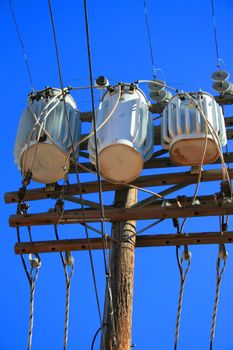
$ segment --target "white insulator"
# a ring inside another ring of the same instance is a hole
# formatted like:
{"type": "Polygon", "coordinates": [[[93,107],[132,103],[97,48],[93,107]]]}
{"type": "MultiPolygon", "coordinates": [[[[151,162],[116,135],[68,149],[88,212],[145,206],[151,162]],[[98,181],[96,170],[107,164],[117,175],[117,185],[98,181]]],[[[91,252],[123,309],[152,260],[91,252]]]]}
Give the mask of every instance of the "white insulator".
{"type": "MultiPolygon", "coordinates": [[[[100,168],[101,175],[108,180],[115,183],[129,183],[139,176],[143,168],[143,162],[149,159],[153,153],[153,127],[151,117],[149,113],[147,101],[143,92],[139,88],[132,89],[129,85],[125,85],[123,89],[121,97],[115,110],[106,123],[97,132],[98,151],[100,168]]],[[[113,92],[106,92],[99,106],[97,113],[97,129],[111,113],[116,104],[119,93],[119,87],[115,86],[113,92]]],[[[94,164],[96,163],[95,145],[94,136],[91,136],[88,143],[89,157],[90,161],[94,164]]]]}
{"type": "MultiPolygon", "coordinates": [[[[72,97],[68,93],[65,98],[65,105],[62,99],[62,91],[58,89],[47,89],[29,97],[28,106],[23,113],[19,123],[17,137],[14,150],[15,161],[20,169],[25,173],[30,169],[32,173],[32,179],[38,182],[47,184],[55,182],[63,178],[68,171],[70,162],[67,154],[72,148],[72,142],[77,142],[80,138],[80,122],[79,113],[72,97]]],[[[74,154],[77,155],[77,149],[74,154]]]]}
{"type": "Polygon", "coordinates": [[[211,78],[213,81],[220,82],[226,81],[229,77],[229,73],[227,71],[219,70],[217,71],[213,73],[212,72],[211,78]]]}
{"type": "Polygon", "coordinates": [[[191,94],[195,101],[193,101],[191,97],[186,94],[182,93],[173,96],[165,108],[163,112],[161,135],[162,144],[164,148],[169,150],[171,160],[178,165],[186,165],[195,166],[200,165],[203,155],[207,138],[207,145],[203,163],[208,164],[213,163],[219,156],[218,146],[220,148],[228,143],[227,142],[225,125],[222,110],[211,95],[205,92],[198,92],[191,94]],[[203,113],[203,115],[198,109],[196,105],[200,103],[203,113]],[[207,125],[207,121],[211,124],[212,128],[207,125]]]}
{"type": "Polygon", "coordinates": [[[218,91],[221,94],[227,93],[229,94],[233,94],[233,84],[228,81],[217,81],[215,82],[214,82],[212,86],[214,90],[218,91]]]}

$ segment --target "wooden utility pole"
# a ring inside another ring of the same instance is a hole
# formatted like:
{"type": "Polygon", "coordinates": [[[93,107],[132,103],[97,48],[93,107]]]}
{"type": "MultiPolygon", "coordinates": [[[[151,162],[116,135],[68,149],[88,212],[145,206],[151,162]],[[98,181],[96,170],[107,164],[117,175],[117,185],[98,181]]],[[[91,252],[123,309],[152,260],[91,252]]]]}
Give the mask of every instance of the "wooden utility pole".
{"type": "MultiPolygon", "coordinates": [[[[110,300],[108,286],[106,286],[105,306],[104,315],[104,324],[108,324],[103,329],[101,346],[101,350],[129,350],[131,346],[132,324],[132,310],[133,296],[134,274],[135,239],[132,235],[136,234],[136,223],[133,219],[128,221],[113,223],[112,230],[112,239],[109,264],[110,282],[110,292],[112,295],[112,306],[110,300]],[[111,316],[111,311],[113,312],[111,316]]],[[[137,201],[137,189],[128,189],[130,190],[116,191],[115,198],[115,207],[120,208],[127,208],[136,203],[137,201]]]]}

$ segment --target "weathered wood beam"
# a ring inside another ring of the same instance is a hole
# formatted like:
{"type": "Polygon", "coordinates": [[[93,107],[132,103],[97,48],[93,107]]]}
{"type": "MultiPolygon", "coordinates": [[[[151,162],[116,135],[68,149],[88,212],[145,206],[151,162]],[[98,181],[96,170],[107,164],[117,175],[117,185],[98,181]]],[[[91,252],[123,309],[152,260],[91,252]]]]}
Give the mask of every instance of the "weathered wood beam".
{"type": "MultiPolygon", "coordinates": [[[[178,185],[184,182],[189,182],[189,184],[194,184],[197,180],[197,175],[189,172],[177,172],[175,173],[159,174],[139,177],[131,184],[140,187],[148,187],[161,186],[172,185],[177,184],[178,185]]],[[[61,196],[62,186],[57,185],[54,191],[47,191],[46,188],[29,189],[26,191],[25,198],[26,201],[30,201],[42,199],[55,198],[61,196]]],[[[201,181],[202,182],[218,181],[222,179],[222,172],[219,168],[214,170],[206,170],[202,172],[201,181]]],[[[98,192],[98,182],[93,181],[91,182],[86,182],[82,183],[82,194],[94,193],[98,192]]],[[[102,188],[104,192],[109,191],[113,191],[123,189],[127,187],[125,185],[117,184],[113,184],[106,181],[102,181],[102,188]]],[[[18,191],[5,193],[5,203],[16,203],[18,200],[18,191]]],[[[65,186],[64,191],[67,195],[74,195],[79,193],[79,186],[76,184],[70,184],[69,187],[65,186]]],[[[233,178],[233,169],[229,169],[229,174],[230,178],[233,178]]]]}
{"type": "MultiPolygon", "coordinates": [[[[233,231],[230,232],[224,232],[222,235],[218,232],[212,232],[190,233],[188,235],[180,234],[166,234],[144,235],[136,237],[136,248],[145,247],[174,246],[191,245],[216,244],[233,243],[233,231]]],[[[53,241],[55,240],[44,241],[26,242],[16,243],[14,249],[16,254],[46,253],[53,252],[76,251],[84,251],[88,250],[88,244],[86,239],[64,239],[66,240],[53,241]]],[[[102,238],[90,238],[90,246],[91,250],[98,250],[102,249],[102,238]]],[[[108,238],[107,245],[109,249],[110,240],[108,238]]]]}
{"type": "MultiPolygon", "coordinates": [[[[189,201],[187,207],[177,207],[176,200],[170,200],[172,207],[162,207],[161,202],[141,208],[119,209],[117,208],[105,210],[105,216],[106,222],[115,222],[131,220],[138,220],[175,218],[188,217],[211,216],[229,215],[233,214],[233,203],[227,203],[221,206],[217,206],[215,202],[207,199],[206,201],[203,200],[200,205],[191,206],[189,201]]],[[[84,222],[83,218],[82,209],[70,210],[64,211],[62,217],[55,212],[47,212],[35,214],[31,214],[27,216],[15,215],[10,216],[9,223],[11,227],[22,226],[35,226],[61,224],[67,224],[82,223],[84,222]]],[[[87,222],[100,222],[101,218],[100,211],[92,209],[86,209],[85,213],[87,222]]],[[[208,198],[208,196],[202,196],[204,197],[208,198]]]]}
{"type": "Polygon", "coordinates": [[[225,93],[224,96],[214,96],[214,97],[216,101],[219,105],[229,105],[233,104],[233,94],[229,93],[225,93]]]}

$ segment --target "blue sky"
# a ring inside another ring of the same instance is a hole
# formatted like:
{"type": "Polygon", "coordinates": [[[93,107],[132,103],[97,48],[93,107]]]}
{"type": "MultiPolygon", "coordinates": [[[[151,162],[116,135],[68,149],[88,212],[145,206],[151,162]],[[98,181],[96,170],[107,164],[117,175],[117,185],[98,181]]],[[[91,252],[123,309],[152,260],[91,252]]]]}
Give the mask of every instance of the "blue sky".
{"type": "MultiPolygon", "coordinates": [[[[24,60],[7,1],[1,1],[1,83],[2,146],[1,199],[0,271],[2,278],[0,293],[2,319],[0,337],[0,350],[26,349],[29,312],[29,286],[19,257],[14,255],[13,247],[16,240],[16,231],[8,226],[8,217],[16,211],[15,205],[5,205],[3,201],[4,192],[18,189],[21,185],[20,174],[13,161],[13,150],[19,118],[25,106],[30,87],[24,60]]],[[[210,1],[169,1],[163,2],[147,0],[153,47],[156,67],[163,70],[168,85],[187,91],[196,91],[200,89],[213,93],[210,74],[217,69],[210,1]]],[[[112,83],[120,81],[131,82],[140,79],[152,79],[152,73],[142,0],[96,1],[88,0],[91,45],[94,77],[105,75],[112,83]]],[[[160,248],[145,248],[136,250],[134,305],[133,318],[133,341],[140,350],[152,349],[169,350],[173,348],[179,285],[179,276],[174,247],[160,248]]],[[[181,322],[179,350],[205,350],[209,348],[209,338],[215,289],[217,246],[192,246],[192,263],[186,284],[181,322]]],[[[47,1],[34,2],[25,0],[14,0],[13,5],[32,73],[33,84],[37,90],[49,86],[60,87],[47,1]]],[[[36,288],[33,350],[46,349],[56,350],[62,348],[65,299],[65,278],[58,254],[43,254],[40,272],[36,288]]],[[[52,0],[53,5],[64,84],[75,86],[89,85],[83,6],[82,1],[70,1],[52,0]]],[[[75,274],[72,281],[71,298],[70,325],[68,349],[90,349],[92,338],[99,324],[89,260],[87,252],[75,252],[75,274]]],[[[233,248],[228,245],[229,258],[227,268],[223,278],[214,346],[215,350],[233,350],[232,324],[233,320],[232,294],[233,248]]],[[[233,74],[233,47],[231,38],[233,15],[233,4],[231,0],[215,0],[216,16],[220,56],[224,61],[223,67],[233,74]]],[[[218,217],[191,219],[187,221],[186,232],[219,230],[218,217]]],[[[93,253],[100,299],[103,308],[105,278],[101,251],[93,253]]],[[[59,226],[60,238],[84,237],[84,231],[79,225],[59,226]]],[[[80,110],[88,112],[91,108],[90,91],[72,94],[80,110]]],[[[53,239],[54,235],[51,227],[32,228],[33,240],[53,239]]],[[[31,213],[45,211],[54,205],[53,200],[31,203],[31,213]]],[[[175,233],[171,220],[151,229],[148,233],[175,233]]],[[[200,187],[200,194],[213,194],[219,191],[219,183],[208,183],[200,187]]],[[[190,186],[178,194],[193,195],[194,187],[190,186]]],[[[105,194],[104,199],[109,205],[113,200],[113,194],[105,194]]],[[[226,116],[232,116],[232,106],[224,108],[226,116]]],[[[153,173],[164,173],[166,169],[154,169],[153,173]]],[[[82,181],[93,179],[88,175],[84,175],[82,181]]],[[[22,230],[22,239],[27,238],[26,230],[22,230]]],[[[138,228],[142,228],[146,223],[138,222],[138,228]]],[[[75,206],[66,203],[66,209],[75,206]]],[[[39,186],[32,182],[31,188],[39,186]]],[[[97,196],[86,196],[95,200],[97,196]]],[[[98,93],[96,99],[96,107],[98,103],[98,93]]]]}

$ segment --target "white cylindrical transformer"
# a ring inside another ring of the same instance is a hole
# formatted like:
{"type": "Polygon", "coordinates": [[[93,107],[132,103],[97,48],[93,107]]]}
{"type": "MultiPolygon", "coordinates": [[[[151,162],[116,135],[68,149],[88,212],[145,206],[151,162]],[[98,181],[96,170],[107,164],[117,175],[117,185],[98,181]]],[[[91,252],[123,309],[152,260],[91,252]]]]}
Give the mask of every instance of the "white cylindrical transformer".
{"type": "Polygon", "coordinates": [[[219,156],[218,145],[221,149],[227,142],[225,125],[222,110],[211,95],[205,92],[197,92],[195,93],[187,94],[181,93],[174,95],[168,103],[163,112],[161,135],[162,144],[164,148],[169,150],[171,160],[178,165],[185,165],[196,166],[200,165],[205,150],[204,160],[203,163],[208,164],[213,163],[219,156]],[[202,113],[198,110],[197,105],[198,103],[204,113],[202,113]]]}
{"type": "MultiPolygon", "coordinates": [[[[101,175],[109,181],[116,183],[129,183],[139,176],[143,168],[143,162],[147,160],[152,156],[153,150],[153,129],[152,120],[150,115],[146,98],[143,92],[135,86],[133,89],[131,85],[125,84],[122,89],[121,97],[113,113],[111,113],[117,101],[119,93],[119,87],[115,86],[113,91],[107,91],[100,102],[96,117],[97,123],[97,128],[101,127],[97,132],[97,144],[100,168],[101,175]],[[104,125],[100,127],[109,115],[111,115],[104,125]]],[[[90,137],[88,144],[89,156],[91,163],[96,164],[95,140],[94,135],[90,137]]]]}
{"type": "MultiPolygon", "coordinates": [[[[69,159],[67,154],[72,148],[72,144],[80,140],[80,120],[78,111],[74,99],[67,93],[64,104],[61,89],[49,88],[29,96],[28,102],[28,106],[24,111],[21,118],[18,129],[17,137],[14,150],[15,161],[24,174],[29,170],[32,172],[32,179],[38,182],[46,184],[55,182],[63,178],[69,167],[69,159]]],[[[76,157],[78,150],[75,150],[76,157]]]]}

